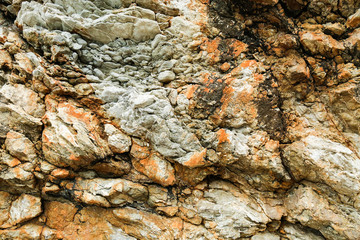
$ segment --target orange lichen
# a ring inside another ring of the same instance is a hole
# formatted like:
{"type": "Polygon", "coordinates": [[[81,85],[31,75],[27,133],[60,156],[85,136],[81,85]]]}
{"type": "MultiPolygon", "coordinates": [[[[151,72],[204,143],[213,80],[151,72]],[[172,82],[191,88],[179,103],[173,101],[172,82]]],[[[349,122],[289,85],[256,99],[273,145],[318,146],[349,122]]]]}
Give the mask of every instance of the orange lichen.
{"type": "Polygon", "coordinates": [[[220,144],[226,142],[230,143],[230,141],[228,137],[230,136],[227,134],[225,129],[220,129],[217,133],[218,137],[218,141],[219,139],[218,144],[220,144]]]}
{"type": "Polygon", "coordinates": [[[240,65],[240,67],[244,69],[245,68],[251,67],[252,66],[256,64],[257,62],[254,60],[245,60],[247,61],[243,61],[240,65]]]}
{"type": "Polygon", "coordinates": [[[203,166],[205,163],[205,158],[207,150],[208,149],[205,149],[200,152],[197,152],[192,155],[189,160],[183,163],[184,166],[190,167],[194,167],[203,166]]]}
{"type": "Polygon", "coordinates": [[[185,96],[189,99],[193,98],[195,92],[198,88],[200,86],[196,85],[191,85],[190,87],[189,85],[185,92],[185,96]]]}

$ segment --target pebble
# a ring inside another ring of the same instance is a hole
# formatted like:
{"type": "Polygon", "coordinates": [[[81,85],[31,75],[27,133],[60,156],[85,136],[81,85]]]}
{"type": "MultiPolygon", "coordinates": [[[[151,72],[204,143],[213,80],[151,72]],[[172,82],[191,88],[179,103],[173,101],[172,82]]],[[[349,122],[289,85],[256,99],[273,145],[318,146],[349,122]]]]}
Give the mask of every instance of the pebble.
{"type": "Polygon", "coordinates": [[[158,77],[158,80],[163,83],[167,83],[170,82],[175,79],[176,76],[174,72],[170,71],[163,71],[165,72],[161,72],[158,77]]]}

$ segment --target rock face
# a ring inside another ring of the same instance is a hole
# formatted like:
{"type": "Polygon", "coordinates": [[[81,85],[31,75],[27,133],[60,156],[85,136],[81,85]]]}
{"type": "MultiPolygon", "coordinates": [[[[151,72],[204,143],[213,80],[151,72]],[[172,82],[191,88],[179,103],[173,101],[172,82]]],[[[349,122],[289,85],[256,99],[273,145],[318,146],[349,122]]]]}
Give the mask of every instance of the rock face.
{"type": "Polygon", "coordinates": [[[183,240],[196,239],[308,240],[335,239],[360,239],[360,117],[360,8],[360,0],[252,0],[248,1],[228,0],[81,0],[77,1],[59,0],[36,1],[9,0],[0,2],[0,239],[122,239],[126,240],[145,239],[183,240]]]}

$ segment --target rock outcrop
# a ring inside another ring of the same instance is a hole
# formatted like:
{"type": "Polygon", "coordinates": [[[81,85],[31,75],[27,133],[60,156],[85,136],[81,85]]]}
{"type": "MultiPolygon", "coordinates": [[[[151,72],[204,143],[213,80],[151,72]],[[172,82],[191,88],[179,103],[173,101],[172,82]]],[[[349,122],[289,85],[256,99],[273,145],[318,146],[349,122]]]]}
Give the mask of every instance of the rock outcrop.
{"type": "Polygon", "coordinates": [[[0,240],[11,239],[122,239],[126,240],[145,239],[184,240],[192,239],[311,240],[360,239],[360,89],[360,0],[354,0],[103,0],[4,0],[0,4],[0,240]]]}

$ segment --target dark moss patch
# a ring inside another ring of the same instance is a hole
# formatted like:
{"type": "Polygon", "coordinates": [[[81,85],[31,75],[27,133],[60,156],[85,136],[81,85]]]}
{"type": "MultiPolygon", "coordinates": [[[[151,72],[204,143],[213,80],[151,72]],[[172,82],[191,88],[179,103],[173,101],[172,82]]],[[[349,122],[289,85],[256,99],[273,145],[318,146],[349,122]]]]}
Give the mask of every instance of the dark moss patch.
{"type": "Polygon", "coordinates": [[[194,118],[201,119],[205,119],[214,113],[215,109],[221,106],[221,99],[223,95],[223,91],[225,87],[225,83],[223,79],[217,78],[213,76],[210,76],[206,84],[199,86],[195,92],[193,100],[195,104],[190,105],[190,115],[194,118]]]}
{"type": "Polygon", "coordinates": [[[272,139],[280,141],[284,138],[286,131],[286,125],[284,117],[282,111],[280,110],[281,104],[281,100],[279,96],[278,89],[273,87],[274,79],[271,78],[262,83],[259,85],[260,92],[267,92],[267,94],[255,100],[257,107],[258,114],[257,119],[259,123],[260,128],[268,133],[272,139]]]}

